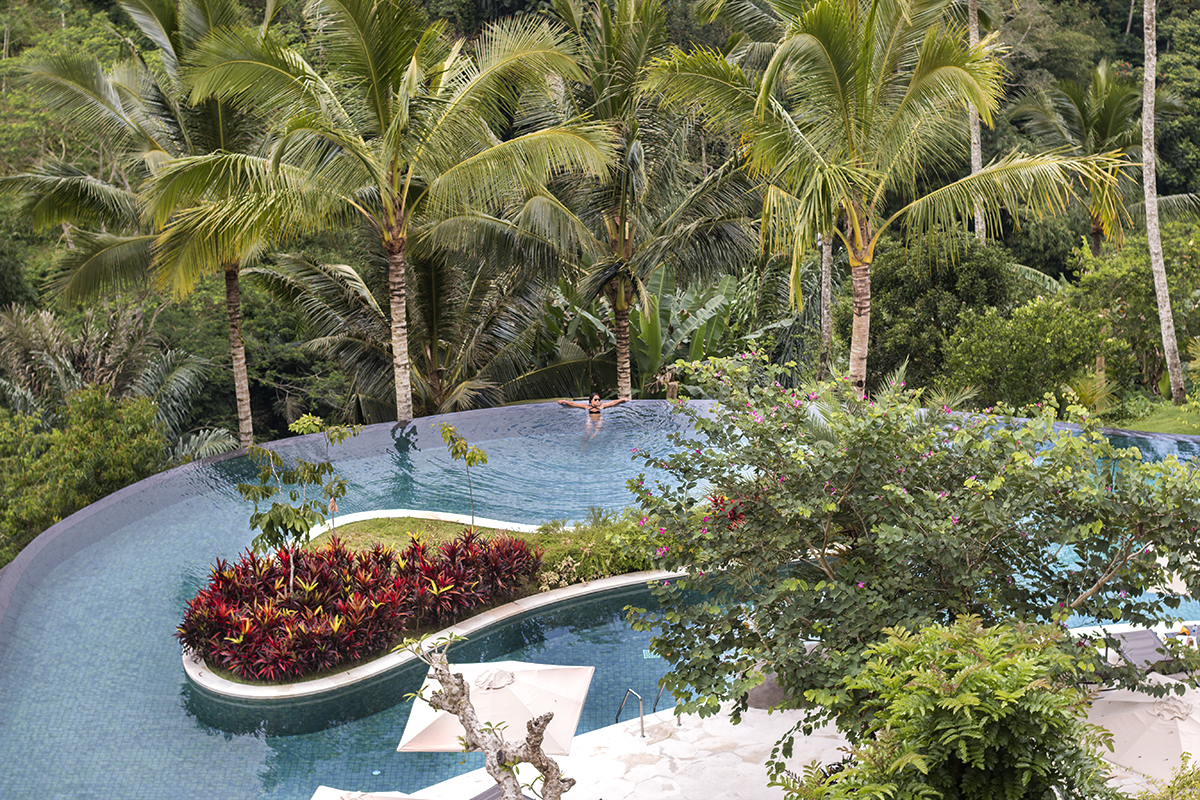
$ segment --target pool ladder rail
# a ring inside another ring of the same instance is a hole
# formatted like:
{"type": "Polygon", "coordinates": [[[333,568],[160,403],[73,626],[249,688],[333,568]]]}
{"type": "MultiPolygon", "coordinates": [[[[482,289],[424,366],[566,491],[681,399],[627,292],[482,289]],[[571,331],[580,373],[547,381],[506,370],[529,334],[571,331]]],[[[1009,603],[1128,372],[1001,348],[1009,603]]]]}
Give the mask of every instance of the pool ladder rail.
{"type": "MultiPolygon", "coordinates": [[[[643,697],[637,692],[629,687],[624,695],[617,712],[615,716],[614,724],[619,723],[620,715],[628,698],[631,694],[637,698],[639,707],[639,717],[641,732],[641,738],[645,738],[644,713],[643,697]]],[[[652,714],[656,712],[658,703],[666,686],[660,686],[659,690],[652,708],[652,714]]],[[[682,722],[681,717],[676,716],[677,726],[681,726],[682,722]]]]}

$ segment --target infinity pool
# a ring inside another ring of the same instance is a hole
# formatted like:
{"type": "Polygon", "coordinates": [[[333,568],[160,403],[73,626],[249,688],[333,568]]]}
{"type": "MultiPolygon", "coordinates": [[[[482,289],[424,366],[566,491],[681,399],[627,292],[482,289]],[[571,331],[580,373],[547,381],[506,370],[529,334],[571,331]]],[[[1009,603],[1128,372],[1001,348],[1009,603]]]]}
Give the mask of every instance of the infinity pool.
{"type": "MultiPolygon", "coordinates": [[[[460,756],[394,753],[408,712],[404,705],[311,733],[280,735],[249,724],[238,734],[206,724],[212,710],[189,690],[173,634],[188,601],[206,580],[214,558],[235,558],[253,539],[247,525],[250,509],[232,487],[253,474],[243,458],[174,469],[116,493],[52,528],[0,574],[0,792],[0,798],[306,800],[320,783],[350,790],[416,790],[477,764],[460,756]]],[[[590,507],[619,508],[631,501],[624,484],[641,466],[629,460],[632,448],[666,453],[668,433],[687,423],[661,402],[643,401],[610,410],[600,430],[587,430],[584,412],[544,404],[457,414],[450,420],[469,441],[487,451],[490,464],[473,472],[477,515],[534,524],[556,518],[580,519],[590,507]]],[[[625,687],[652,698],[666,663],[643,656],[650,634],[636,634],[621,622],[621,608],[640,599],[620,595],[512,623],[489,637],[478,637],[460,657],[473,660],[524,659],[555,663],[587,663],[599,667],[580,730],[610,723],[625,687]]],[[[425,418],[404,426],[376,425],[331,453],[351,487],[342,512],[408,507],[469,513],[461,465],[451,462],[434,427],[442,418],[425,418]]],[[[1154,459],[1173,453],[1188,459],[1200,452],[1193,437],[1156,436],[1121,440],[1154,459]]],[[[281,452],[311,459],[324,459],[323,439],[306,436],[279,444],[281,452]]],[[[387,691],[403,694],[411,677],[401,676],[387,691]]]]}
{"type": "MultiPolygon", "coordinates": [[[[203,700],[191,696],[173,634],[188,601],[206,580],[214,558],[235,558],[253,538],[247,522],[251,509],[232,487],[252,474],[244,458],[179,468],[117,493],[52,528],[0,575],[0,786],[0,797],[162,799],[173,798],[306,800],[320,783],[355,790],[415,790],[475,766],[471,758],[395,753],[408,711],[402,706],[313,733],[280,736],[260,729],[234,734],[206,724],[203,700]]],[[[624,482],[641,468],[629,459],[632,448],[666,452],[667,434],[685,423],[662,402],[644,401],[609,410],[599,430],[586,430],[584,412],[545,404],[456,414],[451,420],[468,440],[488,452],[488,466],[472,471],[477,515],[524,523],[583,518],[589,507],[620,508],[631,501],[624,482]]],[[[620,596],[508,627],[488,645],[497,651],[463,654],[474,660],[519,659],[595,665],[599,668],[581,730],[610,723],[626,687],[653,697],[666,663],[644,657],[650,634],[634,634],[621,620],[620,608],[636,600],[620,596]]],[[[434,427],[441,418],[423,418],[405,426],[372,426],[331,454],[351,485],[342,512],[390,508],[418,508],[470,513],[461,464],[451,462],[434,427]]],[[[312,459],[324,458],[323,439],[306,437],[281,443],[281,451],[312,459]]]]}

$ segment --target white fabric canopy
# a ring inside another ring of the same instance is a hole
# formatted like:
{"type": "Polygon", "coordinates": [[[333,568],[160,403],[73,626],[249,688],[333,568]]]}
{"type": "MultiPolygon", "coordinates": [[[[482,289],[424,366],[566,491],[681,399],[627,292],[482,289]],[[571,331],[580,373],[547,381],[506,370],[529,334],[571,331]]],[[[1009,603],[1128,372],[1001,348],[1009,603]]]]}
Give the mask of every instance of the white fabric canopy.
{"type": "MultiPolygon", "coordinates": [[[[554,716],[546,730],[542,749],[549,755],[568,755],[595,668],[535,664],[510,661],[472,664],[450,664],[450,673],[463,675],[468,687],[471,701],[481,722],[504,726],[503,736],[518,741],[525,737],[527,722],[547,712],[553,712],[554,716]]],[[[401,752],[461,752],[464,730],[455,715],[433,709],[425,700],[416,699],[398,748],[401,752]]],[[[430,672],[422,689],[422,695],[428,696],[442,687],[430,672]]]]}
{"type": "Polygon", "coordinates": [[[1087,721],[1108,729],[1113,735],[1113,752],[1101,754],[1111,762],[1161,780],[1167,780],[1180,764],[1184,752],[1200,757],[1200,691],[1188,690],[1184,695],[1170,694],[1161,698],[1122,689],[1103,691],[1093,702],[1087,721]]]}

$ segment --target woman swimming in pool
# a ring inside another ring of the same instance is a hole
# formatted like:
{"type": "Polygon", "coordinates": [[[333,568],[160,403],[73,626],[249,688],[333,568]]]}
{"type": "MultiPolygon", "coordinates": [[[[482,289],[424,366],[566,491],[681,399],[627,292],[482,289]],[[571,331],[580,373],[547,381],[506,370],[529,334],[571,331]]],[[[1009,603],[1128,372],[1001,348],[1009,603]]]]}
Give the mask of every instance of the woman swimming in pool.
{"type": "Polygon", "coordinates": [[[627,401],[626,397],[610,401],[601,401],[599,393],[593,392],[586,403],[577,401],[563,400],[557,401],[560,406],[586,409],[588,413],[585,439],[589,439],[595,436],[598,432],[602,423],[601,413],[603,409],[619,405],[627,401]]]}
{"type": "Polygon", "coordinates": [[[599,416],[603,409],[619,405],[627,401],[625,398],[609,401],[601,401],[599,393],[593,392],[586,403],[577,401],[563,400],[557,401],[560,406],[579,408],[588,410],[589,414],[599,416]]]}

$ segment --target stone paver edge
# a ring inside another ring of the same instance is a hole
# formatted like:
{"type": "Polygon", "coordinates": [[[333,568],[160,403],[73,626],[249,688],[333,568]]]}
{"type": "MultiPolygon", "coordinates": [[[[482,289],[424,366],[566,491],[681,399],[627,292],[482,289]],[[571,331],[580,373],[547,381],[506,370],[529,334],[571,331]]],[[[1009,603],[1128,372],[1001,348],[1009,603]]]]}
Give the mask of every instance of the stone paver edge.
{"type": "MultiPolygon", "coordinates": [[[[202,660],[185,651],[181,656],[188,680],[206,691],[232,699],[252,702],[311,697],[347,687],[410,663],[416,656],[409,652],[389,653],[379,658],[328,677],[289,684],[263,686],[237,683],[218,676],[208,669],[202,660]]],[[[480,613],[428,637],[430,642],[451,634],[465,636],[509,618],[563,601],[609,590],[674,577],[675,573],[660,571],[648,571],[609,577],[573,585],[526,597],[480,613]]],[[[390,510],[338,516],[339,525],[368,518],[408,516],[470,522],[468,516],[406,510],[390,510]]],[[[536,526],[521,526],[510,523],[476,518],[476,525],[512,530],[536,529],[536,526]]],[[[314,536],[324,531],[314,529],[314,536]]]]}

